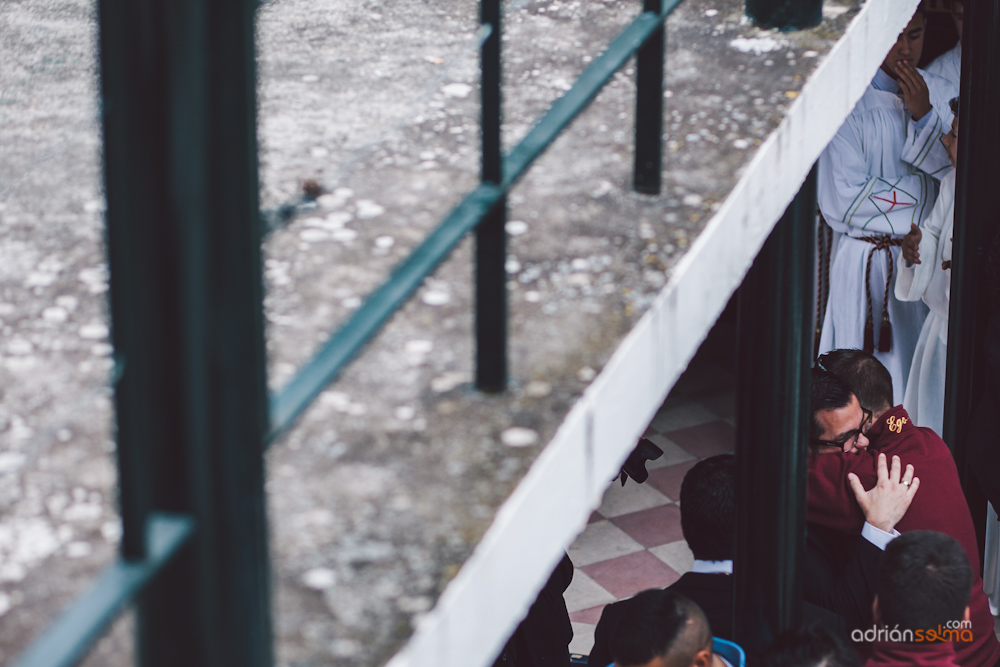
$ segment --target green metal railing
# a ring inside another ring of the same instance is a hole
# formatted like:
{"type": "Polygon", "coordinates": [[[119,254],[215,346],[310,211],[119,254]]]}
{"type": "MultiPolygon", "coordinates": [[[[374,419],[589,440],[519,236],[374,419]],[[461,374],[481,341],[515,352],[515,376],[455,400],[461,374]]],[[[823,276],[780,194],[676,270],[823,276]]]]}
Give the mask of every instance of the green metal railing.
{"type": "Polygon", "coordinates": [[[320,392],[335,378],[373,335],[471,229],[477,230],[476,288],[477,387],[486,391],[501,391],[506,385],[506,292],[504,220],[506,194],[537,159],[596,96],[616,71],[638,50],[634,185],[636,190],[655,195],[660,189],[664,43],[662,23],[682,0],[645,0],[644,10],[581,75],[571,89],[561,96],[505,159],[500,156],[500,101],[499,0],[482,1],[484,23],[491,28],[482,48],[483,92],[482,131],[483,138],[482,183],[462,200],[418,248],[394,270],[389,279],[366,299],[362,306],[274,398],[271,405],[272,439],[286,430],[320,392]]]}
{"type": "Polygon", "coordinates": [[[643,9],[505,158],[501,152],[501,1],[482,0],[482,183],[463,199],[276,396],[266,399],[258,220],[253,35],[254,3],[231,0],[99,0],[99,11],[112,333],[119,373],[115,395],[123,539],[119,559],[14,663],[18,667],[75,665],[130,602],[139,608],[137,660],[144,665],[271,665],[272,654],[262,449],[283,434],[470,230],[476,232],[476,387],[484,391],[502,391],[507,385],[505,235],[506,194],[631,56],[638,56],[634,188],[653,195],[660,190],[663,101],[664,21],[682,0],[643,0],[643,9]]]}

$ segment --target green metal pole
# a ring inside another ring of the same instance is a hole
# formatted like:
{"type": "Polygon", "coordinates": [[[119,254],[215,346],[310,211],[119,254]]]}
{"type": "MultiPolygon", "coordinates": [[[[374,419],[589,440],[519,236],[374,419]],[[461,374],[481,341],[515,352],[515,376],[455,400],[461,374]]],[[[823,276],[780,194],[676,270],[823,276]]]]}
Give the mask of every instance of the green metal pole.
{"type": "MultiPolygon", "coordinates": [[[[661,186],[663,117],[663,94],[665,30],[662,24],[646,41],[636,53],[636,115],[633,187],[637,192],[654,195],[659,194],[661,186]]],[[[663,0],[643,0],[643,11],[659,15],[663,12],[663,0]]]]}
{"type": "Polygon", "coordinates": [[[136,25],[156,26],[150,3],[103,0],[98,4],[100,33],[101,87],[102,94],[107,238],[107,248],[110,277],[111,334],[118,371],[114,397],[117,426],[117,456],[119,476],[119,503],[123,526],[122,557],[131,562],[145,557],[145,522],[150,509],[150,456],[163,440],[177,435],[173,425],[164,433],[149,431],[150,411],[162,374],[158,358],[138,352],[145,346],[164,347],[169,330],[164,323],[165,309],[151,308],[156,299],[142,296],[158,294],[159,286],[155,275],[161,269],[160,258],[152,249],[163,243],[164,216],[161,207],[146,205],[159,199],[158,188],[165,174],[155,166],[162,161],[162,146],[142,128],[162,128],[162,96],[148,84],[162,75],[157,61],[148,54],[153,38],[134,29],[136,25]]]}
{"type": "MultiPolygon", "coordinates": [[[[476,229],[475,270],[476,292],[476,388],[486,392],[502,392],[507,386],[507,340],[506,235],[506,196],[491,209],[476,229]]],[[[481,25],[491,29],[481,48],[481,77],[482,105],[481,116],[482,150],[481,178],[483,183],[500,184],[503,179],[503,163],[501,141],[502,103],[501,32],[502,0],[480,0],[481,25]]]]}
{"type": "Polygon", "coordinates": [[[734,625],[736,641],[755,654],[777,635],[798,623],[802,604],[802,564],[805,540],[807,443],[809,418],[809,377],[812,344],[810,326],[814,256],[816,196],[815,166],[797,195],[775,227],[754,262],[739,291],[739,344],[737,437],[736,447],[738,515],[735,558],[735,596],[734,625]]]}
{"type": "Polygon", "coordinates": [[[273,663],[262,440],[267,426],[255,128],[254,4],[238,0],[99,0],[109,254],[114,342],[121,372],[116,397],[126,558],[150,511],[178,512],[195,518],[194,538],[148,587],[138,602],[138,659],[142,665],[240,665],[266,667],[273,663]]]}
{"type": "Polygon", "coordinates": [[[786,31],[793,31],[813,27],[820,24],[822,20],[822,0],[746,0],[746,13],[758,26],[786,31]]]}

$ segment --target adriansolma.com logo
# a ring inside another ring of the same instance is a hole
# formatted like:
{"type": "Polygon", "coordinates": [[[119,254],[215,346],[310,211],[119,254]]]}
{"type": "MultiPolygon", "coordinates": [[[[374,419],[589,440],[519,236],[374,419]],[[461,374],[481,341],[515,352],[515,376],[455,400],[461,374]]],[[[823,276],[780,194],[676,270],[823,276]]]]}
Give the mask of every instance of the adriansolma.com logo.
{"type": "Polygon", "coordinates": [[[855,642],[885,642],[908,643],[937,642],[972,642],[974,639],[970,621],[951,621],[933,628],[909,629],[901,629],[897,626],[893,628],[886,626],[879,627],[875,625],[864,630],[857,628],[851,632],[851,639],[855,642]]]}

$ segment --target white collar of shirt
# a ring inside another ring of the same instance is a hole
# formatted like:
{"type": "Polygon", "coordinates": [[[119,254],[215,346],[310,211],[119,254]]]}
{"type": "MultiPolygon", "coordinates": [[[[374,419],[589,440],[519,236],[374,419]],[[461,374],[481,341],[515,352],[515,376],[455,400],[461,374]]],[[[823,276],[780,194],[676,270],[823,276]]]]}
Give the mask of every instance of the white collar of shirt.
{"type": "Polygon", "coordinates": [[[732,574],[733,570],[733,560],[720,560],[716,561],[700,560],[694,560],[690,571],[696,573],[715,573],[732,574]]]}
{"type": "Polygon", "coordinates": [[[900,88],[898,82],[886,73],[880,68],[877,71],[872,81],[872,86],[877,90],[893,93],[900,93],[900,88]]]}

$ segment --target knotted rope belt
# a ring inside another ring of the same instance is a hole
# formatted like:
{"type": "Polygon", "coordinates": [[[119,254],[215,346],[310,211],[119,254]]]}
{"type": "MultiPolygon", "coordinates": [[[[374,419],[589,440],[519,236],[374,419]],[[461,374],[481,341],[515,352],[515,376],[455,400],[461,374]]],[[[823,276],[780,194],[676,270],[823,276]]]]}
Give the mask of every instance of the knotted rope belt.
{"type": "Polygon", "coordinates": [[[888,236],[870,236],[857,239],[873,245],[869,251],[866,266],[865,282],[867,302],[867,315],[864,332],[864,351],[871,353],[875,351],[874,338],[873,315],[870,274],[873,255],[877,251],[885,251],[887,263],[887,275],[884,290],[882,316],[879,338],[878,350],[884,353],[890,351],[892,340],[891,324],[889,320],[888,307],[889,294],[893,273],[894,263],[890,248],[902,246],[902,239],[895,238],[888,236]]]}

